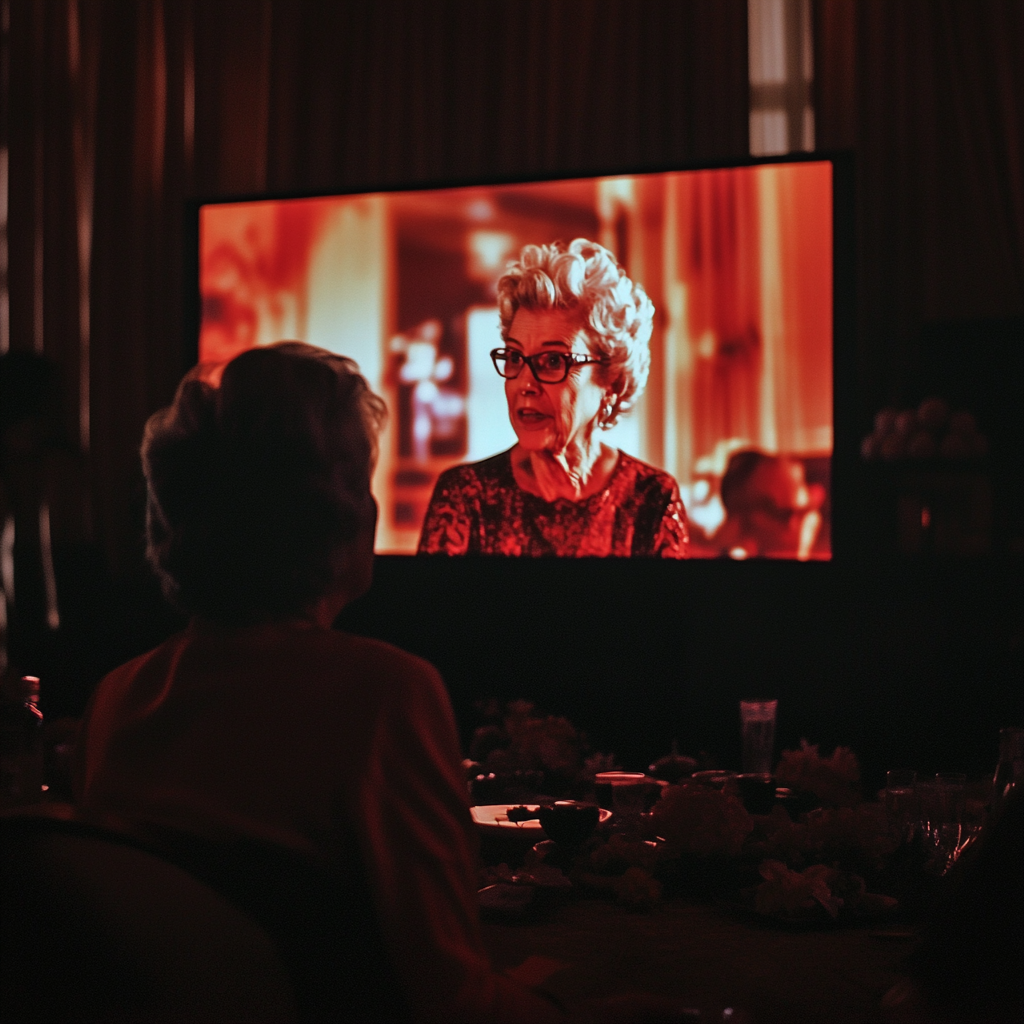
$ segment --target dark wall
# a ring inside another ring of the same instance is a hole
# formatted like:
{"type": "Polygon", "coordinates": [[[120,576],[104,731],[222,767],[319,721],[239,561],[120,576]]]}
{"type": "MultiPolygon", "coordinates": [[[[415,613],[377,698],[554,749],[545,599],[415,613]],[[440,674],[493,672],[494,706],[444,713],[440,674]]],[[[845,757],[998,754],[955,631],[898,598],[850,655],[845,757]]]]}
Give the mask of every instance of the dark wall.
{"type": "MultiPolygon", "coordinates": [[[[793,748],[802,737],[824,746],[851,745],[861,758],[868,785],[878,784],[889,767],[986,772],[994,767],[998,728],[1024,722],[1024,594],[1020,559],[850,559],[828,563],[697,561],[687,563],[425,558],[379,557],[372,589],[342,614],[339,626],[394,643],[437,664],[448,684],[464,742],[480,720],[474,704],[482,698],[533,700],[542,712],[565,715],[588,733],[596,749],[615,753],[626,767],[643,767],[678,740],[681,752],[707,751],[724,767],[739,761],[738,700],[762,695],[779,699],[778,744],[793,748]]],[[[80,714],[95,682],[103,673],[160,642],[184,623],[164,604],[155,582],[141,577],[132,587],[113,580],[95,563],[58,566],[66,615],[60,636],[34,667],[44,679],[43,706],[47,715],[80,714]]]]}
{"type": "Polygon", "coordinates": [[[779,698],[778,740],[789,747],[804,737],[824,745],[849,744],[860,755],[870,782],[895,765],[987,771],[994,767],[999,727],[1024,720],[1023,613],[1019,562],[857,562],[851,564],[703,561],[689,563],[380,558],[372,592],[343,614],[343,626],[394,642],[436,663],[447,679],[465,739],[477,721],[473,703],[482,697],[532,700],[546,712],[566,715],[589,734],[597,749],[618,754],[625,766],[643,767],[678,739],[682,752],[706,750],[728,767],[739,761],[738,701],[745,697],[779,698]]]}

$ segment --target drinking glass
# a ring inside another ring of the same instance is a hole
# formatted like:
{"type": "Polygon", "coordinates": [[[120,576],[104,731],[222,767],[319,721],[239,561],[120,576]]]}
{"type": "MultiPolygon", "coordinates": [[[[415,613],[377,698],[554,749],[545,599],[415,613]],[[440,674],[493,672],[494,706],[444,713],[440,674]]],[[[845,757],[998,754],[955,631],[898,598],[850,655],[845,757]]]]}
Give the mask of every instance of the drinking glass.
{"type": "Polygon", "coordinates": [[[890,770],[887,774],[884,801],[891,834],[900,844],[913,839],[914,825],[918,818],[917,773],[912,770],[890,770]]]}
{"type": "Polygon", "coordinates": [[[635,782],[631,781],[612,785],[612,810],[616,816],[625,819],[632,819],[637,818],[646,811],[647,797],[647,789],[646,782],[642,779],[635,782]]]}
{"type": "Polygon", "coordinates": [[[916,786],[917,810],[917,832],[926,845],[931,846],[936,845],[942,816],[942,803],[939,787],[934,778],[919,780],[916,786]]]}
{"type": "Polygon", "coordinates": [[[966,797],[966,787],[967,779],[965,773],[941,772],[936,774],[935,779],[941,793],[943,820],[943,824],[954,824],[959,826],[962,822],[966,797]]]}
{"type": "Polygon", "coordinates": [[[959,842],[956,852],[957,859],[963,851],[979,839],[986,821],[988,808],[992,799],[992,780],[985,775],[972,780],[968,780],[962,817],[959,842]]]}
{"type": "Polygon", "coordinates": [[[939,874],[944,874],[952,866],[961,848],[961,833],[966,795],[966,774],[940,771],[930,782],[918,783],[918,793],[920,798],[922,822],[929,845],[933,848],[935,865],[939,874]]]}
{"type": "Polygon", "coordinates": [[[598,773],[595,777],[595,789],[599,806],[617,813],[622,813],[623,809],[638,801],[642,804],[644,796],[646,776],[642,773],[613,771],[598,773]]]}
{"type": "Polygon", "coordinates": [[[744,774],[756,774],[771,775],[772,768],[777,704],[777,700],[746,700],[740,702],[740,711],[742,735],[742,765],[744,774]]]}

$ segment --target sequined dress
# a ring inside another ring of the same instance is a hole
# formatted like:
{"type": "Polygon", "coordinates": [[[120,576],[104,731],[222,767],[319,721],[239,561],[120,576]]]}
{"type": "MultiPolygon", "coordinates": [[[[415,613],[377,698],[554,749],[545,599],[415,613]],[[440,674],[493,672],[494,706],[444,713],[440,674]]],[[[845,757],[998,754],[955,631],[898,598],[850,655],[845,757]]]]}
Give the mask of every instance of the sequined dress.
{"type": "Polygon", "coordinates": [[[510,450],[482,461],[454,467],[439,476],[426,514],[418,548],[420,554],[600,557],[687,557],[689,540],[686,516],[676,481],[668,474],[622,452],[606,488],[580,502],[559,498],[552,502],[523,490],[515,480],[510,450]]]}

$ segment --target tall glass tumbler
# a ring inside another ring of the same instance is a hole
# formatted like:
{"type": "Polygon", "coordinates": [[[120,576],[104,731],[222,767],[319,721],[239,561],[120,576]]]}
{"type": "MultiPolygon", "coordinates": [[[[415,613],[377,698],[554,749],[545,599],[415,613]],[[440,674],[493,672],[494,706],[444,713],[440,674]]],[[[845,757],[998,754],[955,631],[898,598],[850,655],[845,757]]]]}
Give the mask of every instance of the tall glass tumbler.
{"type": "Polygon", "coordinates": [[[740,712],[742,735],[742,764],[744,773],[768,775],[772,774],[777,700],[748,700],[740,702],[740,712]]]}

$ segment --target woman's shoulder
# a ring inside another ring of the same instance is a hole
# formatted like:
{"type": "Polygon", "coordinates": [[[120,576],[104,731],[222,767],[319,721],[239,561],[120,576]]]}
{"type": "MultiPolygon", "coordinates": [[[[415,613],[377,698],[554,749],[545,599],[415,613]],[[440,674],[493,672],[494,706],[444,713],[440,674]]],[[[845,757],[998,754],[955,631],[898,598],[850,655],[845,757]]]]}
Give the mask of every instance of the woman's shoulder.
{"type": "Polygon", "coordinates": [[[208,650],[200,657],[205,666],[233,654],[235,662],[243,664],[253,689],[266,694],[287,693],[289,700],[298,699],[316,708],[323,727],[331,728],[342,720],[349,725],[340,726],[348,735],[353,722],[361,722],[367,728],[395,708],[447,700],[444,683],[437,669],[429,661],[389,643],[322,626],[282,623],[269,626],[259,638],[245,639],[242,644],[208,650]]]}
{"type": "Polygon", "coordinates": [[[651,555],[674,558],[687,558],[689,550],[689,532],[686,513],[676,480],[667,472],[621,452],[617,483],[622,498],[621,505],[633,517],[636,530],[634,534],[633,554],[651,555]]]}
{"type": "Polygon", "coordinates": [[[675,479],[666,471],[646,463],[632,455],[620,450],[616,476],[627,477],[633,486],[662,492],[668,494],[678,494],[678,485],[675,479]]]}
{"type": "Polygon", "coordinates": [[[156,647],[132,658],[107,672],[101,679],[94,692],[103,694],[118,693],[126,689],[138,676],[149,673],[161,674],[179,659],[181,650],[189,641],[191,628],[187,628],[174,634],[156,647]]]}
{"type": "Polygon", "coordinates": [[[441,674],[429,661],[386,642],[357,636],[339,630],[324,630],[321,640],[327,654],[326,674],[338,680],[358,681],[358,685],[342,687],[341,706],[347,720],[364,722],[371,729],[371,723],[408,717],[417,720],[410,725],[434,728],[438,721],[448,721],[452,714],[449,695],[441,674]]]}
{"type": "Polygon", "coordinates": [[[396,685],[400,687],[428,680],[432,683],[440,678],[438,671],[429,661],[384,641],[360,636],[340,630],[330,629],[317,629],[315,643],[324,657],[327,666],[343,667],[347,673],[357,674],[361,679],[387,681],[389,688],[396,685]]]}
{"type": "Polygon", "coordinates": [[[193,620],[185,629],[150,651],[130,660],[108,673],[101,685],[116,688],[142,675],[163,674],[179,663],[185,653],[185,662],[206,668],[228,657],[235,663],[275,665],[282,659],[293,659],[305,669],[318,664],[326,675],[341,670],[404,680],[438,675],[437,670],[426,660],[386,642],[332,629],[295,622],[275,622],[243,627],[225,627],[193,620]]]}

